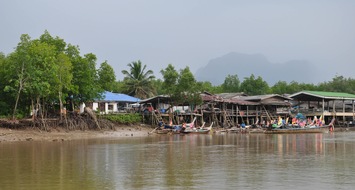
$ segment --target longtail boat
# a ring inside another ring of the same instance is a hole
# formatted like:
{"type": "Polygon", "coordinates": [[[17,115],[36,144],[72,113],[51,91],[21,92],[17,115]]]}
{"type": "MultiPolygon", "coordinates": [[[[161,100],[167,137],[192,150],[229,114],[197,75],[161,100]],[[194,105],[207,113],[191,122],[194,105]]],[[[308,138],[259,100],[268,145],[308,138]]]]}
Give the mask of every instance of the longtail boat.
{"type": "Polygon", "coordinates": [[[320,127],[313,127],[295,128],[278,128],[269,130],[265,130],[264,133],[267,134],[281,134],[298,133],[323,133],[329,131],[329,127],[327,126],[324,126],[320,127]]]}
{"type": "Polygon", "coordinates": [[[213,121],[210,126],[205,128],[204,125],[206,124],[204,123],[201,128],[196,128],[190,129],[192,128],[186,128],[186,129],[181,131],[182,133],[189,134],[208,134],[211,130],[213,125],[213,121]]]}
{"type": "Polygon", "coordinates": [[[332,120],[328,125],[322,126],[311,125],[302,127],[298,127],[274,128],[265,130],[265,132],[263,133],[270,134],[280,134],[299,133],[322,133],[330,131],[332,131],[334,126],[335,119],[332,119],[332,120]]]}
{"type": "Polygon", "coordinates": [[[160,123],[158,127],[154,130],[155,133],[160,134],[181,134],[179,133],[183,130],[182,129],[184,125],[186,129],[187,128],[194,126],[194,121],[195,123],[196,119],[195,117],[192,122],[180,125],[171,125],[173,124],[167,125],[163,123],[160,123]]]}

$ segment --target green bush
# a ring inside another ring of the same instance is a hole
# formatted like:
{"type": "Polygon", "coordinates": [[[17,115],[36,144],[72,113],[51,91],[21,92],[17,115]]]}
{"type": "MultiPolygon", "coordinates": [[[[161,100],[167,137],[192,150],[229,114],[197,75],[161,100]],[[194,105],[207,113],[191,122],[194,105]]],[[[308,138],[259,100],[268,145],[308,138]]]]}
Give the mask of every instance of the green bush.
{"type": "Polygon", "coordinates": [[[104,115],[103,118],[110,120],[110,121],[122,124],[133,124],[138,123],[142,121],[142,116],[140,114],[136,114],[137,113],[133,114],[118,114],[108,115],[104,115]]]}

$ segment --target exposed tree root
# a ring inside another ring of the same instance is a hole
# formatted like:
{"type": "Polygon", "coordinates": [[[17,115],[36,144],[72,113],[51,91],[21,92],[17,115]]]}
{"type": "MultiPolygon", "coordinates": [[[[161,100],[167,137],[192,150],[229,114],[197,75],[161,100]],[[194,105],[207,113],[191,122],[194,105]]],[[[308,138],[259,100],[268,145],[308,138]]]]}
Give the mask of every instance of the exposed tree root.
{"type": "Polygon", "coordinates": [[[19,129],[29,127],[38,128],[39,130],[48,131],[55,128],[60,127],[70,131],[71,130],[95,130],[110,129],[110,130],[114,129],[115,124],[105,119],[97,119],[96,115],[91,111],[87,111],[84,113],[79,115],[77,114],[68,114],[65,120],[60,120],[60,118],[43,118],[45,119],[39,118],[32,119],[10,120],[0,120],[0,127],[5,128],[15,129],[19,129]]]}

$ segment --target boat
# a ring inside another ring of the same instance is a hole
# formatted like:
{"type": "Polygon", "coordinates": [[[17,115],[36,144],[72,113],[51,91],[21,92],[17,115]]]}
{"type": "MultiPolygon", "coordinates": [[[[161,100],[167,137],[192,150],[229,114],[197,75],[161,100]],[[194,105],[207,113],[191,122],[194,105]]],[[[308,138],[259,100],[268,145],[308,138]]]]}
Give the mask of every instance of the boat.
{"type": "Polygon", "coordinates": [[[313,127],[295,128],[277,128],[269,130],[265,130],[264,133],[267,134],[282,134],[299,133],[323,133],[329,131],[329,127],[328,126],[325,126],[321,127],[313,127]]]}
{"type": "Polygon", "coordinates": [[[277,128],[268,129],[263,132],[266,134],[282,134],[301,133],[322,133],[330,131],[331,131],[332,128],[333,130],[335,118],[334,120],[334,117],[331,122],[327,125],[322,126],[314,125],[309,125],[302,127],[296,126],[298,127],[288,127],[290,126],[277,128]]]}
{"type": "Polygon", "coordinates": [[[240,127],[234,127],[236,126],[229,128],[231,129],[227,129],[227,132],[230,133],[250,133],[252,131],[257,131],[255,130],[261,128],[261,126],[259,124],[259,120],[258,118],[254,124],[246,125],[245,126],[244,122],[242,123],[240,127]]]}
{"type": "Polygon", "coordinates": [[[205,125],[205,121],[202,126],[200,127],[202,128],[185,128],[185,130],[181,130],[182,133],[187,134],[208,134],[211,130],[213,125],[213,121],[210,126],[205,128],[204,125],[205,125]]]}
{"type": "Polygon", "coordinates": [[[180,134],[181,128],[180,126],[176,125],[176,126],[171,127],[173,128],[160,128],[155,130],[155,133],[160,134],[180,134]]]}
{"type": "MultiPolygon", "coordinates": [[[[189,128],[194,126],[194,123],[196,119],[195,117],[192,122],[180,125],[164,124],[163,122],[159,123],[158,127],[153,130],[155,133],[160,134],[180,134],[180,133],[184,127],[182,126],[185,126],[185,128],[189,128]]],[[[152,133],[151,131],[150,133],[152,133]]]]}
{"type": "Polygon", "coordinates": [[[241,130],[241,128],[238,128],[234,126],[235,127],[231,127],[231,128],[226,130],[226,132],[231,133],[239,133],[241,130]]]}
{"type": "Polygon", "coordinates": [[[155,131],[157,134],[164,134],[173,133],[173,130],[171,129],[159,129],[155,131]]]}

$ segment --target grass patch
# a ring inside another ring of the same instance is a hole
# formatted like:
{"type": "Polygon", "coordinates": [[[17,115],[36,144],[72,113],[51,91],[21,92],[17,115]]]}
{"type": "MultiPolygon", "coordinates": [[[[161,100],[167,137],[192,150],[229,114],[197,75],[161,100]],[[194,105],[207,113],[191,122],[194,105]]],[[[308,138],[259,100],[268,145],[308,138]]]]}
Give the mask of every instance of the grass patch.
{"type": "Polygon", "coordinates": [[[104,118],[116,123],[125,124],[134,124],[142,122],[142,116],[140,114],[134,113],[129,113],[127,114],[117,114],[107,115],[103,115],[102,118],[104,118]]]}

